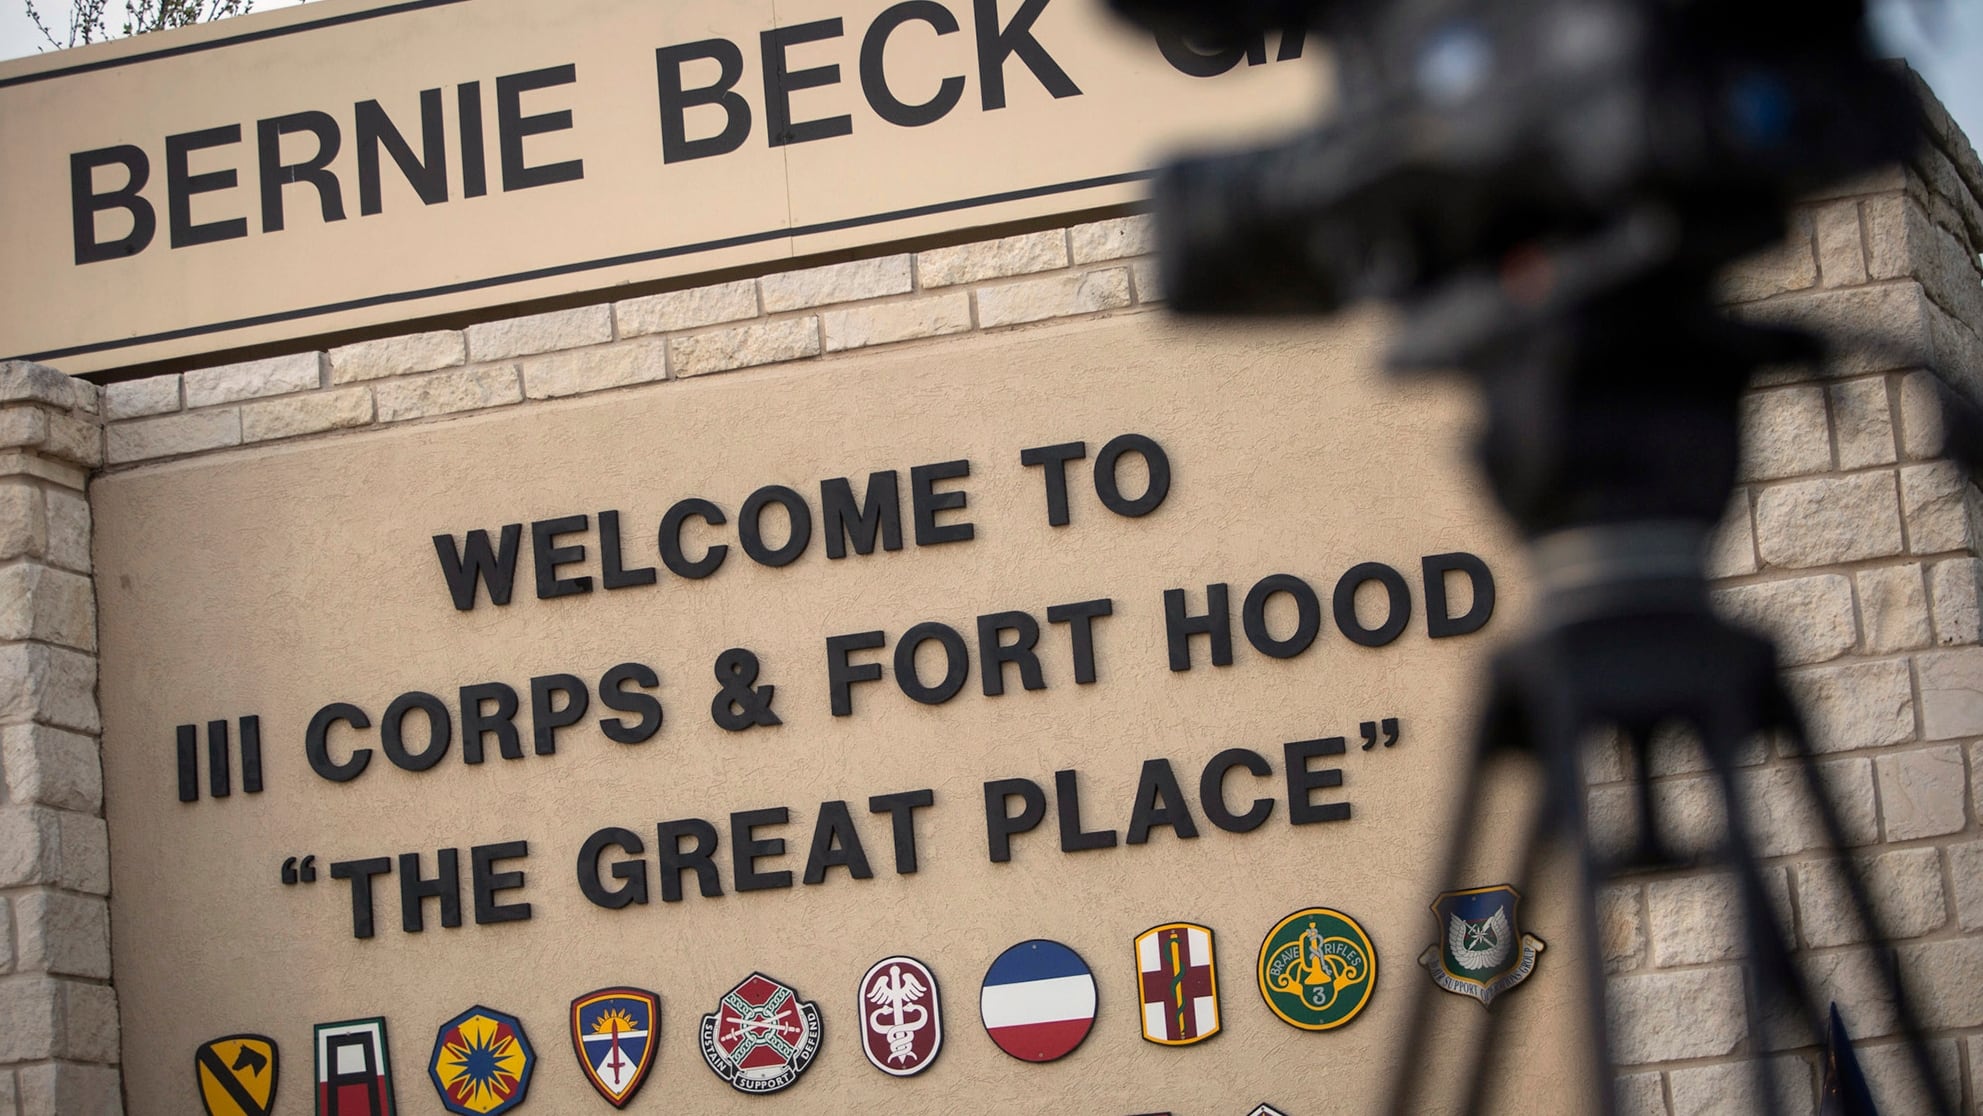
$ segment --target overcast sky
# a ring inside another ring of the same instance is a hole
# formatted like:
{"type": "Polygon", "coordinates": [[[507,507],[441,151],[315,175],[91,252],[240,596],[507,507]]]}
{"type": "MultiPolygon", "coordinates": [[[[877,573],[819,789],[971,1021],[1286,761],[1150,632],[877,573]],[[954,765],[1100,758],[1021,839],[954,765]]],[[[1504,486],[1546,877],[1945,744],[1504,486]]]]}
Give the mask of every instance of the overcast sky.
{"type": "MultiPolygon", "coordinates": [[[[1873,0],[1883,36],[1893,53],[1904,54],[1922,72],[1976,144],[1983,147],[1983,0],[1873,0]]],[[[22,0],[0,0],[0,59],[33,53],[47,44],[26,17],[22,0]]],[[[65,0],[39,0],[46,14],[65,20],[68,9],[65,0]]],[[[291,0],[257,0],[260,8],[276,7],[291,0]]],[[[109,0],[113,16],[122,10],[122,0],[109,0]]]]}

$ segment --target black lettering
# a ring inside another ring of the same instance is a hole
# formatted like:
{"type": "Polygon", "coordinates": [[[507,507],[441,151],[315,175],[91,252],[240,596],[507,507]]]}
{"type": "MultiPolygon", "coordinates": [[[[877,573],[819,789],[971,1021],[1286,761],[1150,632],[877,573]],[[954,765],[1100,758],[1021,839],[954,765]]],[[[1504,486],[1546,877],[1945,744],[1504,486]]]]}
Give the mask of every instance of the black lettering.
{"type": "Polygon", "coordinates": [[[905,694],[920,703],[928,705],[942,704],[956,696],[968,678],[969,652],[961,635],[946,625],[935,622],[924,622],[909,629],[898,643],[894,653],[894,667],[898,685],[905,694]],[[945,654],[945,675],[936,686],[925,686],[917,672],[916,660],[919,649],[924,643],[933,640],[940,644],[945,654]]]}
{"type": "Polygon", "coordinates": [[[326,223],[345,219],[340,183],[329,167],[341,148],[341,135],[336,119],[321,111],[308,111],[260,120],[257,125],[257,138],[262,231],[267,232],[281,231],[285,226],[283,186],[305,182],[317,190],[321,219],[326,223]],[[308,131],[315,138],[315,153],[300,163],[283,163],[281,152],[281,136],[308,131]]]}
{"type": "Polygon", "coordinates": [[[1244,767],[1257,778],[1272,775],[1271,763],[1257,753],[1244,748],[1231,748],[1218,753],[1203,769],[1200,782],[1200,803],[1209,820],[1218,828],[1227,832],[1244,833],[1257,829],[1270,818],[1275,802],[1270,798],[1256,798],[1245,813],[1235,815],[1228,809],[1224,795],[1225,778],[1233,768],[1244,767]]]}
{"type": "Polygon", "coordinates": [[[1468,553],[1457,552],[1426,557],[1421,561],[1426,597],[1427,627],[1430,638],[1439,639],[1470,634],[1483,628],[1491,618],[1495,607],[1495,582],[1486,564],[1480,558],[1468,553]],[[1465,616],[1450,616],[1447,577],[1451,572],[1465,575],[1471,586],[1471,604],[1465,616]]]}
{"type": "Polygon", "coordinates": [[[457,91],[462,167],[463,198],[485,197],[487,191],[486,154],[479,80],[461,83],[457,91]]]}
{"type": "Polygon", "coordinates": [[[700,817],[675,820],[658,824],[657,868],[664,902],[682,902],[681,874],[691,870],[696,873],[700,895],[706,898],[721,897],[723,891],[713,858],[719,845],[719,836],[714,826],[700,817]],[[680,842],[685,836],[693,840],[691,848],[683,849],[680,842]]]}
{"type": "Polygon", "coordinates": [[[722,510],[709,501],[698,498],[689,498],[675,503],[663,517],[658,533],[658,547],[664,565],[675,575],[691,580],[705,578],[713,574],[721,567],[728,553],[728,546],[720,544],[709,546],[701,559],[691,560],[684,555],[681,540],[682,525],[691,516],[699,518],[711,526],[722,526],[728,521],[722,510]]]}
{"type": "Polygon", "coordinates": [[[1328,768],[1312,771],[1306,765],[1314,757],[1345,755],[1346,743],[1342,736],[1323,739],[1290,742],[1285,745],[1286,776],[1290,825],[1300,825],[1350,820],[1352,808],[1348,802],[1329,803],[1317,805],[1312,802],[1312,790],[1341,787],[1344,783],[1341,768],[1328,768]]]}
{"type": "Polygon", "coordinates": [[[784,855],[785,843],[783,837],[759,839],[755,833],[756,827],[788,824],[790,811],[783,806],[751,811],[736,812],[731,815],[732,850],[734,891],[741,892],[792,887],[792,873],[788,870],[758,872],[756,865],[760,859],[784,855]]]}
{"type": "Polygon", "coordinates": [[[938,512],[965,509],[968,495],[963,491],[935,492],[937,481],[967,477],[971,474],[969,460],[958,460],[911,468],[911,482],[916,544],[920,547],[967,541],[974,537],[974,525],[967,522],[938,525],[937,518],[938,512]]]}
{"type": "Polygon", "coordinates": [[[573,128],[573,113],[568,108],[524,117],[521,106],[522,93],[576,82],[576,65],[566,64],[524,73],[500,76],[496,80],[498,135],[504,192],[583,179],[582,159],[534,166],[526,164],[523,141],[529,136],[573,128]]]}
{"type": "Polygon", "coordinates": [[[625,568],[619,511],[613,510],[599,512],[600,549],[602,568],[602,585],[608,590],[654,584],[659,579],[654,567],[625,568]]]}
{"type": "Polygon", "coordinates": [[[171,247],[175,249],[248,236],[246,218],[232,218],[195,225],[192,218],[192,197],[197,194],[230,189],[237,185],[238,175],[234,168],[195,174],[190,169],[191,152],[240,143],[241,129],[238,123],[166,137],[168,216],[171,247]]]}
{"type": "Polygon", "coordinates": [[[816,824],[803,880],[806,885],[816,885],[823,882],[827,870],[833,867],[845,867],[853,879],[871,879],[873,874],[846,802],[842,801],[822,802],[816,824]]]}
{"type": "Polygon", "coordinates": [[[467,764],[481,764],[485,758],[483,737],[491,733],[496,736],[499,753],[506,760],[520,759],[523,755],[519,734],[514,719],[519,710],[519,699],[515,688],[500,682],[463,686],[458,693],[462,720],[463,761],[467,764]],[[497,703],[494,710],[485,712],[482,706],[491,700],[497,703]]]}
{"type": "Polygon", "coordinates": [[[989,781],[984,784],[985,811],[989,858],[994,863],[1010,862],[1011,858],[1011,839],[1014,835],[1031,831],[1043,821],[1046,811],[1046,795],[1039,785],[1028,779],[1015,778],[989,781]],[[1009,800],[1016,796],[1022,801],[1022,809],[1016,816],[1008,811],[1009,800]]]}
{"type": "Polygon", "coordinates": [[[1164,595],[1169,662],[1172,672],[1187,672],[1193,667],[1189,640],[1192,635],[1206,635],[1210,643],[1212,665],[1228,667],[1233,661],[1227,584],[1215,583],[1206,588],[1207,612],[1199,616],[1188,615],[1185,591],[1181,589],[1166,590],[1164,595]]]}
{"type": "Polygon", "coordinates": [[[498,904],[496,900],[501,892],[519,889],[525,885],[524,871],[497,872],[493,869],[501,861],[528,857],[528,841],[515,841],[472,847],[471,854],[475,923],[485,925],[531,919],[532,908],[530,903],[498,904]]]}
{"type": "Polygon", "coordinates": [[[538,755],[556,754],[556,729],[576,724],[584,718],[589,708],[590,695],[584,682],[571,674],[554,674],[532,678],[530,682],[534,753],[538,755]],[[561,709],[556,706],[555,699],[558,694],[566,695],[566,703],[561,709]]]}
{"type": "Polygon", "coordinates": [[[860,76],[864,96],[875,113],[885,121],[903,127],[916,127],[936,122],[952,111],[961,99],[966,82],[962,75],[944,77],[929,100],[914,105],[898,99],[888,84],[885,67],[885,53],[889,36],[902,25],[913,21],[926,23],[940,36],[955,33],[961,28],[949,9],[934,0],[906,0],[882,11],[870,25],[863,39],[860,57],[860,76]]]}
{"type": "Polygon", "coordinates": [[[1094,481],[1098,497],[1111,512],[1127,518],[1140,518],[1159,508],[1167,497],[1171,482],[1171,471],[1167,455],[1154,440],[1139,434],[1125,434],[1109,441],[1097,455],[1094,470],[1094,481]],[[1122,455],[1133,452],[1144,460],[1147,481],[1144,493],[1135,499],[1125,498],[1119,487],[1118,468],[1122,455]]]}
{"type": "Polygon", "coordinates": [[[999,696],[1005,693],[1003,667],[1008,664],[1018,665],[1023,687],[1028,691],[1043,689],[1046,685],[1035,649],[1041,633],[1038,623],[1028,612],[1010,611],[979,616],[977,623],[983,693],[987,696],[999,696]],[[1003,644],[999,638],[1003,632],[1015,632],[1017,637],[1012,644],[1003,644]]]}
{"type": "Polygon", "coordinates": [[[481,529],[469,531],[459,549],[452,534],[434,535],[433,542],[455,607],[463,612],[475,608],[478,584],[486,583],[490,601],[497,606],[506,606],[511,598],[522,525],[518,523],[501,527],[501,543],[492,550],[489,533],[481,529]]]}
{"type": "Polygon", "coordinates": [[[417,159],[409,143],[376,99],[356,103],[354,137],[357,157],[361,213],[369,216],[383,211],[379,151],[384,148],[421,201],[428,206],[448,201],[448,178],[441,88],[420,91],[423,155],[417,159]]]}
{"type": "Polygon", "coordinates": [[[663,726],[664,712],[661,702],[651,695],[623,688],[630,682],[647,690],[659,687],[660,679],[652,668],[638,662],[627,662],[613,667],[600,679],[599,692],[601,703],[608,708],[620,712],[638,714],[639,719],[629,726],[623,718],[604,718],[599,721],[600,730],[609,739],[622,744],[639,744],[651,739],[663,726]]]}
{"type": "Polygon", "coordinates": [[[1265,61],[1264,36],[1256,34],[1244,44],[1236,43],[1221,49],[1206,49],[1191,41],[1187,34],[1175,27],[1162,27],[1155,31],[1155,40],[1163,57],[1177,71],[1188,76],[1204,78],[1218,76],[1228,72],[1257,51],[1260,63],[1265,61]]]}
{"type": "Polygon", "coordinates": [[[336,763],[329,757],[328,736],[330,727],[341,720],[362,731],[372,726],[369,717],[361,708],[345,703],[332,703],[319,710],[312,719],[306,731],[306,755],[313,770],[327,780],[340,783],[348,782],[358,777],[368,765],[371,755],[370,748],[355,748],[344,763],[336,763]]]}
{"type": "Polygon", "coordinates": [[[717,38],[657,49],[656,55],[664,163],[670,164],[687,160],[728,154],[740,148],[749,135],[752,122],[751,108],[745,98],[733,90],[743,73],[742,50],[730,40],[717,38]],[[686,109],[711,105],[721,107],[725,116],[724,128],[714,135],[692,140],[687,137],[686,109]],[[683,71],[687,63],[698,60],[716,61],[720,70],[714,83],[692,89],[685,88],[683,71]]]}
{"type": "Polygon", "coordinates": [[[438,898],[443,928],[459,928],[462,924],[458,854],[458,849],[448,848],[437,851],[437,876],[429,881],[420,875],[421,856],[417,853],[400,854],[398,871],[401,897],[402,931],[409,934],[424,932],[424,899],[438,898]]]}
{"type": "Polygon", "coordinates": [[[558,536],[586,531],[590,525],[590,516],[580,514],[533,522],[531,526],[537,595],[541,600],[591,592],[592,580],[590,576],[562,579],[557,576],[558,567],[583,561],[587,553],[582,545],[563,547],[555,546],[558,536]]]}
{"type": "Polygon", "coordinates": [[[633,904],[645,905],[648,901],[646,862],[638,858],[644,851],[644,844],[638,834],[624,828],[608,827],[594,832],[582,846],[577,859],[577,877],[580,890],[589,901],[602,908],[618,910],[633,904]],[[617,849],[628,857],[613,861],[608,870],[614,878],[622,881],[619,886],[608,888],[599,876],[600,859],[608,849],[617,849]]]}
{"type": "Polygon", "coordinates": [[[149,180],[150,162],[143,149],[130,145],[117,146],[76,153],[70,156],[74,257],[77,265],[127,257],[145,250],[156,233],[156,212],[140,192],[149,180]],[[98,239],[97,214],[110,209],[121,209],[131,216],[131,230],[122,237],[108,241],[98,239]],[[102,193],[95,188],[96,169],[120,164],[126,171],[125,185],[102,193]]]}
{"type": "Polygon", "coordinates": [[[1131,819],[1124,842],[1132,846],[1147,843],[1151,828],[1168,825],[1179,839],[1195,839],[1199,834],[1169,760],[1158,758],[1145,761],[1142,769],[1131,819]]]}
{"type": "Polygon", "coordinates": [[[982,103],[985,111],[1004,108],[1006,104],[1004,65],[1007,58],[1016,54],[1047,91],[1056,99],[1080,95],[1081,91],[1034,36],[1032,28],[1050,0],[1022,0],[1020,9],[1002,30],[999,25],[998,0],[973,0],[982,103]]]}
{"type": "Polygon", "coordinates": [[[890,813],[897,875],[915,874],[918,870],[918,858],[914,819],[914,811],[919,808],[927,808],[933,806],[934,794],[932,788],[874,796],[869,799],[869,810],[874,813],[890,813]]]}
{"type": "Polygon", "coordinates": [[[1056,527],[1068,525],[1071,520],[1066,477],[1066,462],[1084,459],[1087,451],[1085,442],[1078,441],[1021,450],[1020,458],[1023,466],[1042,466],[1044,479],[1049,524],[1056,527]]]}
{"type": "Polygon", "coordinates": [[[452,722],[447,708],[436,696],[415,690],[401,695],[390,704],[382,718],[380,726],[381,747],[395,765],[407,771],[418,772],[432,769],[445,755],[451,742],[452,722]],[[423,750],[417,753],[409,752],[405,746],[403,731],[403,719],[416,709],[424,713],[429,725],[429,740],[423,750]]]}
{"type": "Polygon", "coordinates": [[[375,932],[372,882],[375,876],[392,872],[391,858],[382,856],[370,858],[332,863],[328,868],[331,879],[349,879],[352,913],[353,938],[371,939],[375,932]]]}
{"type": "Polygon", "coordinates": [[[796,122],[791,117],[790,94],[796,91],[839,83],[839,67],[833,64],[795,71],[789,70],[786,52],[791,46],[840,37],[843,33],[843,21],[837,18],[775,28],[761,33],[760,42],[764,84],[767,138],[770,146],[775,147],[847,135],[852,132],[851,117],[846,115],[796,122]]]}
{"type": "Polygon", "coordinates": [[[885,646],[886,634],[879,630],[831,637],[826,641],[831,709],[832,715],[842,717],[852,715],[851,691],[853,683],[879,681],[883,675],[879,663],[851,663],[849,653],[860,650],[876,650],[885,646]]]}
{"type": "Polygon", "coordinates": [[[1094,619],[1112,615],[1113,608],[1112,599],[1105,598],[1089,601],[1050,606],[1046,612],[1050,623],[1068,623],[1070,627],[1071,648],[1076,682],[1083,685],[1092,684],[1096,681],[1096,673],[1092,625],[1094,619]]]}
{"type": "Polygon", "coordinates": [[[1117,843],[1117,833],[1111,829],[1088,831],[1082,830],[1081,811],[1077,772],[1071,768],[1055,772],[1057,817],[1062,851],[1068,853],[1114,847],[1117,843]]]}
{"type": "Polygon", "coordinates": [[[739,513],[737,526],[740,542],[746,554],[754,561],[767,567],[778,568],[791,564],[801,556],[809,544],[812,531],[811,511],[801,495],[789,487],[773,485],[758,489],[748,497],[739,513]],[[788,530],[784,543],[776,548],[767,545],[760,530],[763,510],[774,503],[784,508],[788,519],[788,530]]]}
{"type": "Polygon", "coordinates": [[[1411,613],[1411,599],[1409,589],[1402,576],[1394,569],[1381,563],[1362,563],[1346,572],[1336,585],[1333,596],[1333,611],[1338,628],[1352,641],[1365,647],[1382,647],[1394,641],[1405,631],[1411,613]],[[1362,626],[1356,607],[1357,592],[1364,583],[1374,581],[1385,589],[1387,598],[1386,620],[1376,628],[1367,629],[1362,626]]]}
{"type": "Polygon", "coordinates": [[[1320,630],[1322,619],[1320,602],[1313,590],[1305,581],[1292,575],[1278,574],[1267,577],[1255,584],[1246,597],[1242,613],[1243,628],[1250,644],[1262,653],[1278,659],[1290,659],[1303,653],[1312,645],[1320,630]],[[1268,629],[1266,613],[1268,603],[1276,594],[1287,594],[1296,606],[1296,627],[1286,639],[1276,639],[1268,629]]]}
{"type": "Polygon", "coordinates": [[[836,560],[846,558],[850,542],[854,552],[864,556],[872,554],[878,541],[885,551],[900,551],[903,546],[898,474],[892,470],[870,474],[862,500],[857,506],[848,478],[831,478],[821,483],[823,533],[827,558],[836,560]]]}

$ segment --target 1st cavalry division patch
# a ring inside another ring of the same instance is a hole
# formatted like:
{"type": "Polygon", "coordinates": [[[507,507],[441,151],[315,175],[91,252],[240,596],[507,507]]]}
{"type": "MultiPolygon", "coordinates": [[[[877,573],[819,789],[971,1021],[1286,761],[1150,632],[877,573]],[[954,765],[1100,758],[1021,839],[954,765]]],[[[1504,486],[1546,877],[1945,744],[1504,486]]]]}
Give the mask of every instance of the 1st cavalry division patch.
{"type": "Polygon", "coordinates": [[[1368,1003],[1375,986],[1377,962],[1375,950],[1361,926],[1346,914],[1327,908],[1308,908],[1281,919],[1262,942],[1258,963],[1258,983],[1263,998],[1276,1016],[1295,1027],[1313,1031],[1330,1030],[1352,1021],[1368,1003]]]}
{"type": "Polygon", "coordinates": [[[941,1005],[935,976],[924,963],[906,956],[891,956],[875,963],[864,976],[857,990],[857,1008],[861,1016],[863,1050],[872,1065],[891,1076],[906,1077],[920,1072],[933,1063],[942,1046],[941,1005]]]}
{"type": "Polygon", "coordinates": [[[737,1090],[751,1094],[766,1094],[787,1088],[810,1066],[823,1037],[816,1003],[800,1001],[795,990],[763,974],[753,973],[723,997],[716,1012],[703,1016],[700,1031],[702,1053],[712,1070],[737,1090]]]}
{"type": "Polygon", "coordinates": [[[261,1035],[239,1034],[216,1039],[201,1045],[195,1054],[196,1074],[201,1101],[208,1116],[268,1116],[273,1107],[279,1067],[278,1048],[273,1040],[261,1035]]]}
{"type": "Polygon", "coordinates": [[[1541,939],[1521,931],[1517,913],[1521,896],[1512,886],[1500,885],[1442,893],[1430,907],[1438,930],[1438,943],[1428,948],[1419,958],[1437,985],[1450,992],[1474,998],[1487,1007],[1495,997],[1521,984],[1534,970],[1537,954],[1547,947],[1541,939]]]}
{"type": "Polygon", "coordinates": [[[440,1027],[429,1064],[429,1074],[445,1109],[460,1116],[489,1116],[510,1111],[524,1102],[536,1056],[517,1018],[477,1004],[440,1027]]]}
{"type": "Polygon", "coordinates": [[[317,1024],[314,1029],[317,1116],[395,1116],[397,1109],[384,1018],[372,1018],[317,1024]]]}
{"type": "Polygon", "coordinates": [[[1182,922],[1156,926],[1134,938],[1143,1038],[1150,1042],[1174,1046],[1196,1044],[1219,1033],[1221,1025],[1214,958],[1212,931],[1208,927],[1182,922]]]}
{"type": "Polygon", "coordinates": [[[615,1108],[625,1108],[644,1081],[657,1052],[661,1018],[658,995],[636,988],[618,987],[597,990],[574,999],[571,1005],[571,1039],[583,1073],[595,1089],[615,1108]]]}

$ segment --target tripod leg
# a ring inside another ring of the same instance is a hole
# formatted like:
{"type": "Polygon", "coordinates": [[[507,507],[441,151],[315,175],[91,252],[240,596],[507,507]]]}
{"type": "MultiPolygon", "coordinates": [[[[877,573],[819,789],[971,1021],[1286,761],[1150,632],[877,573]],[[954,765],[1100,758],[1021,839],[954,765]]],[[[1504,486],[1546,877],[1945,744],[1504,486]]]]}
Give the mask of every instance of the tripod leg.
{"type": "MultiPolygon", "coordinates": [[[[1462,1111],[1469,1116],[1485,1116],[1500,1062],[1495,1055],[1501,1045],[1502,1027],[1498,1017],[1491,1014],[1491,1005],[1484,1026],[1484,1033],[1474,1034],[1466,1081],[1468,1091],[1462,1111]]],[[[1511,884],[1518,894],[1528,894],[1544,850],[1550,843],[1554,826],[1549,804],[1545,803],[1532,820],[1516,875],[1511,884]]]]}

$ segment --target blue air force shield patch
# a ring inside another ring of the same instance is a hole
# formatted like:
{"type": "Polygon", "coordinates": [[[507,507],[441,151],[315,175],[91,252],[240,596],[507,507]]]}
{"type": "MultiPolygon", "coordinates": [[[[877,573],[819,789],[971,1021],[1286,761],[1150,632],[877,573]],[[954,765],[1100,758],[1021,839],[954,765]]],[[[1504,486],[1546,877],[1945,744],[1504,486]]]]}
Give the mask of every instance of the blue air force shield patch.
{"type": "Polygon", "coordinates": [[[1444,990],[1476,999],[1488,1007],[1494,998],[1521,984],[1534,971],[1537,955],[1547,947],[1541,939],[1521,931],[1518,916],[1520,894],[1508,884],[1441,893],[1431,907],[1439,940],[1419,957],[1419,963],[1427,968],[1434,982],[1444,990]]]}
{"type": "Polygon", "coordinates": [[[596,1090],[615,1108],[624,1108],[644,1082],[658,1048],[661,1018],[658,995],[636,988],[618,987],[597,990],[576,998],[571,1004],[571,1038],[584,1075],[596,1090]]]}

